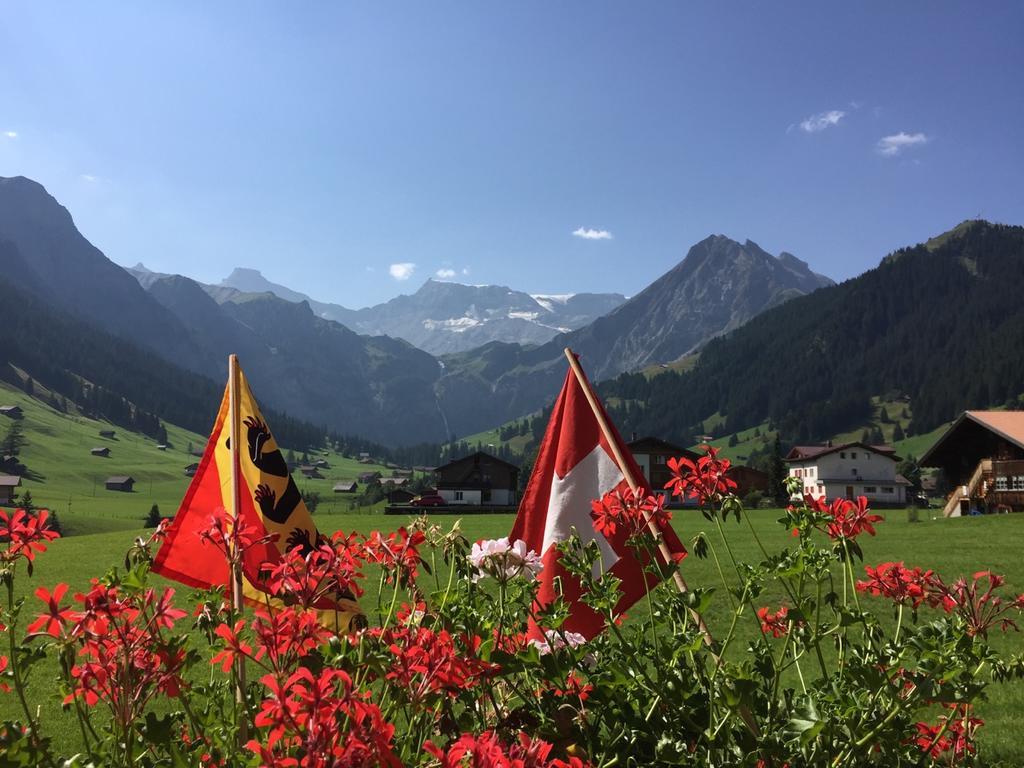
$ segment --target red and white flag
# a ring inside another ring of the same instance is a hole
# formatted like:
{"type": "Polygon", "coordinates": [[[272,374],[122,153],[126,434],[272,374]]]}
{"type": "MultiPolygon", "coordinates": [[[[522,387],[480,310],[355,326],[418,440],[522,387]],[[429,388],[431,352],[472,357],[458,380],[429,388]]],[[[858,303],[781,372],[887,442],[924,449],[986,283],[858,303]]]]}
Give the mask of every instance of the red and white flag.
{"type": "MultiPolygon", "coordinates": [[[[643,596],[658,580],[643,569],[643,565],[626,543],[627,533],[621,525],[616,533],[608,538],[595,529],[591,516],[591,502],[616,489],[626,491],[629,487],[625,472],[630,472],[644,494],[651,492],[642,473],[611,422],[605,419],[627,467],[620,467],[579,380],[570,368],[552,414],[510,536],[510,540],[523,539],[530,549],[541,554],[544,567],[539,576],[538,604],[546,605],[558,598],[555,579],[561,576],[562,597],[572,606],[571,615],[562,628],[592,638],[604,629],[604,619],[580,601],[581,588],[579,582],[568,574],[559,562],[559,553],[554,545],[570,537],[574,528],[584,544],[595,540],[601,549],[603,569],[620,578],[622,595],[615,611],[622,613],[643,596]]],[[[686,552],[671,527],[666,525],[660,529],[669,553],[680,557],[686,552]]],[[[596,405],[604,416],[603,408],[598,401],[596,405]]]]}

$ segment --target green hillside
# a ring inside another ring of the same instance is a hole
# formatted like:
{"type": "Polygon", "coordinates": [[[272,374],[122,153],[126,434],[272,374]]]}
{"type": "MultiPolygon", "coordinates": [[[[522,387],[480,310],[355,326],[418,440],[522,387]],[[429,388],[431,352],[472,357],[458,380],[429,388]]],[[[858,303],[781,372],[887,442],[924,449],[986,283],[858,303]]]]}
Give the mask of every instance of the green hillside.
{"type": "MultiPolygon", "coordinates": [[[[165,517],[174,515],[190,481],[184,471],[186,466],[199,460],[190,450],[202,451],[208,437],[167,424],[168,448],[160,451],[154,439],[82,415],[71,404],[66,414],[10,385],[0,382],[0,405],[19,405],[25,413],[20,423],[26,442],[18,459],[29,468],[19,492],[30,491],[34,505],[55,511],[68,536],[139,528],[154,503],[165,517]],[[104,480],[115,475],[128,475],[136,480],[133,493],[106,490],[104,480]],[[89,454],[93,447],[110,448],[109,458],[89,454]],[[100,438],[100,430],[115,429],[114,439],[100,438]]],[[[321,493],[320,514],[349,510],[353,496],[332,493],[332,485],[343,480],[355,480],[360,473],[376,471],[388,477],[392,471],[380,463],[364,464],[331,451],[322,451],[309,459],[325,459],[329,465],[318,480],[295,474],[300,490],[321,493]]],[[[5,418],[0,421],[0,438],[5,434],[12,422],[5,418]]],[[[36,393],[45,399],[48,393],[37,385],[36,393]]]]}

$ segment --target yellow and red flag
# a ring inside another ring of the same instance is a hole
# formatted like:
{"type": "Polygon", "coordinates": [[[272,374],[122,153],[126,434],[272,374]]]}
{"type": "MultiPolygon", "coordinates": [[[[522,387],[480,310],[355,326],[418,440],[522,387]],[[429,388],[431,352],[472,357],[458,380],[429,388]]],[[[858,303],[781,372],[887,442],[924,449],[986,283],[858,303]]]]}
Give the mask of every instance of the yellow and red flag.
{"type": "MultiPolygon", "coordinates": [[[[273,539],[258,543],[246,550],[242,561],[243,595],[251,600],[263,601],[266,590],[262,585],[261,572],[279,562],[283,553],[298,546],[311,550],[316,546],[319,534],[290,472],[284,457],[261,413],[244,375],[239,367],[238,377],[240,440],[238,455],[239,502],[238,523],[256,530],[261,538],[266,534],[278,534],[273,539]]],[[[229,382],[202,459],[156,558],[152,571],[193,587],[212,588],[231,584],[230,567],[224,555],[202,541],[199,534],[210,527],[211,517],[225,517],[232,504],[230,386],[229,382]]],[[[324,618],[343,632],[347,630],[353,617],[363,615],[356,601],[338,596],[324,618]]]]}

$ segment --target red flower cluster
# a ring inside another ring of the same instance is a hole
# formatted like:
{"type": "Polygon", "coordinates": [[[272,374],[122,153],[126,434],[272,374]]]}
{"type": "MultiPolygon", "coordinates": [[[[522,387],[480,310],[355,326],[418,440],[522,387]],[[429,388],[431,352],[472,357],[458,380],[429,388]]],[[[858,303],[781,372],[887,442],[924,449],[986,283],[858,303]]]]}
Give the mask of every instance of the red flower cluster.
{"type": "Polygon", "coordinates": [[[329,540],[321,538],[315,547],[310,550],[300,545],[290,548],[276,564],[272,564],[260,574],[267,592],[306,607],[332,608],[338,598],[354,599],[363,593],[359,581],[363,578],[362,568],[364,561],[362,547],[354,535],[346,536],[338,532],[329,540]]]}
{"type": "Polygon", "coordinates": [[[969,582],[963,577],[950,586],[930,570],[924,572],[919,568],[908,569],[901,563],[887,562],[873,568],[869,566],[864,568],[869,578],[856,584],[857,590],[890,599],[899,604],[909,604],[915,608],[923,604],[959,615],[963,620],[970,636],[985,636],[992,627],[997,625],[1004,631],[1019,628],[1010,613],[1024,611],[1024,593],[1008,601],[995,593],[1006,582],[1003,577],[987,571],[978,571],[969,582]]]}
{"type": "Polygon", "coordinates": [[[57,585],[52,594],[43,587],[35,593],[48,607],[27,629],[30,634],[43,634],[68,639],[78,644],[80,661],[72,667],[73,690],[65,699],[65,704],[79,699],[90,707],[99,702],[107,704],[114,718],[123,728],[141,718],[149,701],[159,693],[176,698],[184,684],[181,675],[185,659],[185,652],[180,642],[165,640],[162,631],[171,629],[187,612],[172,607],[173,589],[162,591],[125,592],[94,579],[89,593],[74,596],[82,609],[77,611],[62,607],[60,602],[67,589],[65,584],[57,585]]]}
{"type": "Polygon", "coordinates": [[[594,522],[595,530],[607,537],[613,537],[621,526],[630,535],[635,535],[648,530],[648,519],[660,528],[668,524],[671,519],[671,514],[664,506],[664,498],[652,495],[640,496],[628,488],[621,490],[616,488],[606,494],[602,499],[592,501],[591,517],[594,522]]]}
{"type": "MultiPolygon", "coordinates": [[[[831,503],[827,502],[824,496],[816,498],[810,495],[804,495],[804,501],[808,508],[820,518],[814,522],[814,527],[823,532],[834,540],[842,539],[853,540],[862,533],[867,533],[872,536],[876,535],[874,524],[885,519],[881,516],[870,512],[868,499],[861,495],[856,501],[840,498],[834,499],[831,503]]],[[[799,535],[800,530],[796,527],[793,531],[794,536],[799,535]]],[[[792,506],[788,509],[792,514],[796,510],[792,506]]]]}
{"type": "Polygon", "coordinates": [[[440,761],[441,768],[462,768],[467,765],[477,768],[586,768],[586,764],[577,757],[571,757],[566,761],[559,759],[550,759],[551,744],[540,739],[532,739],[524,733],[519,734],[517,743],[506,747],[492,731],[486,731],[478,735],[465,733],[444,751],[429,741],[424,743],[424,749],[440,761]]]}
{"type": "Polygon", "coordinates": [[[983,720],[970,716],[970,704],[949,705],[954,711],[953,715],[940,717],[937,725],[929,725],[923,722],[916,722],[917,736],[914,740],[919,749],[934,760],[946,754],[952,766],[967,755],[975,753],[974,739],[977,729],[984,724],[983,720]]]}
{"type": "Polygon", "coordinates": [[[784,636],[788,633],[789,629],[788,608],[782,605],[777,611],[773,613],[769,611],[768,607],[762,607],[757,610],[757,616],[761,623],[761,631],[766,634],[770,633],[773,637],[778,638],[784,636]]]}
{"type": "Polygon", "coordinates": [[[394,725],[385,721],[378,707],[369,701],[369,693],[355,690],[350,676],[342,670],[326,668],[315,674],[305,666],[286,677],[283,673],[266,674],[262,679],[270,694],[263,702],[254,722],[259,727],[268,729],[266,744],[252,739],[246,746],[260,757],[260,765],[278,767],[327,768],[331,766],[391,766],[399,768],[401,763],[393,750],[394,725]]]}
{"type": "Polygon", "coordinates": [[[428,627],[405,626],[383,630],[370,630],[371,636],[378,637],[394,657],[385,678],[404,690],[410,701],[420,705],[429,695],[437,693],[454,697],[467,688],[472,688],[488,673],[497,670],[497,666],[475,658],[481,641],[476,636],[465,638],[465,648],[461,648],[447,631],[436,632],[428,627]]]}
{"type": "Polygon", "coordinates": [[[727,459],[717,459],[718,449],[708,446],[703,446],[707,454],[698,458],[696,462],[686,458],[670,458],[667,464],[674,477],[664,486],[676,496],[697,499],[702,506],[716,501],[736,488],[736,483],[726,476],[732,463],[727,459]]]}
{"type": "Polygon", "coordinates": [[[906,568],[902,562],[885,562],[874,568],[866,565],[865,570],[869,578],[856,583],[856,590],[878,596],[888,597],[898,604],[910,604],[914,609],[925,603],[932,607],[943,605],[943,586],[932,570],[924,571],[918,567],[906,568]]]}
{"type": "Polygon", "coordinates": [[[36,553],[46,551],[46,543],[60,537],[58,532],[50,529],[48,522],[49,511],[40,509],[35,516],[22,509],[17,509],[9,516],[4,510],[0,510],[0,541],[8,542],[8,548],[0,553],[0,562],[12,562],[21,557],[32,563],[36,553]]]}
{"type": "Polygon", "coordinates": [[[384,536],[376,530],[366,539],[364,545],[367,562],[378,564],[386,571],[388,583],[394,583],[396,578],[401,584],[412,585],[418,575],[418,568],[422,561],[417,548],[425,541],[425,534],[418,530],[411,533],[403,526],[397,531],[384,536]]]}

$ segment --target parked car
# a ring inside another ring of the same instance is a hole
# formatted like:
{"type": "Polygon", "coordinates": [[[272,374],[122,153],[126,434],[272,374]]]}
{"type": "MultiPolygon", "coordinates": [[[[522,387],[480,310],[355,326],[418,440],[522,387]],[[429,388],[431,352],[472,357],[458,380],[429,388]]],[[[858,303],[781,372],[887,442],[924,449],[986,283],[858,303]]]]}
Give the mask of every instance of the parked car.
{"type": "Polygon", "coordinates": [[[414,498],[410,503],[411,506],[422,507],[432,507],[441,506],[446,503],[443,497],[438,494],[426,494],[414,498]]]}

